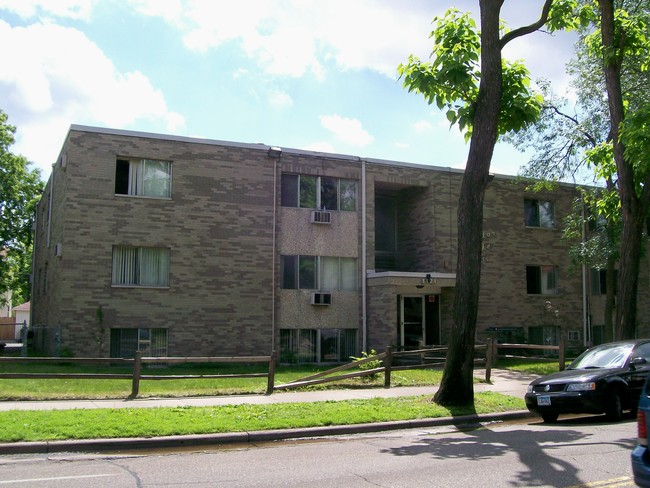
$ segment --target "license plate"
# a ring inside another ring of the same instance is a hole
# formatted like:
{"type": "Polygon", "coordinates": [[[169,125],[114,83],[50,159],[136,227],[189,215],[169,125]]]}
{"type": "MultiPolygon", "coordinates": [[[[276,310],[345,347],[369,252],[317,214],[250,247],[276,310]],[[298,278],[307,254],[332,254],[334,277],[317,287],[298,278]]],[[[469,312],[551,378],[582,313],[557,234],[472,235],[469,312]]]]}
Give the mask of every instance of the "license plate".
{"type": "Polygon", "coordinates": [[[551,400],[550,396],[546,395],[547,396],[538,396],[537,398],[537,402],[538,406],[550,406],[551,404],[551,400]]]}

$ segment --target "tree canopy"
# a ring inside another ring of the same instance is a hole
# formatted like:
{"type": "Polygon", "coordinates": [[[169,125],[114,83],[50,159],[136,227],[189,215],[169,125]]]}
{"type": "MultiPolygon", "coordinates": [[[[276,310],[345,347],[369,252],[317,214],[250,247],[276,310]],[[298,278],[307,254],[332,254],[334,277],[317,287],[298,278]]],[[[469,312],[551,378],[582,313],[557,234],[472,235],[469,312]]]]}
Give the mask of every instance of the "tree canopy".
{"type": "Polygon", "coordinates": [[[29,168],[30,164],[24,157],[11,153],[9,149],[15,142],[14,136],[16,128],[8,124],[8,115],[0,109],[0,295],[8,291],[12,291],[15,303],[29,300],[30,294],[29,276],[31,272],[32,239],[32,225],[35,208],[43,188],[39,170],[29,168]]]}
{"type": "MultiPolygon", "coordinates": [[[[548,179],[563,179],[588,166],[595,178],[604,183],[603,190],[591,193],[586,202],[599,217],[608,223],[607,239],[601,241],[611,260],[618,259],[618,275],[616,309],[613,338],[632,338],[636,336],[638,279],[644,228],[650,205],[650,107],[648,100],[650,93],[649,59],[650,45],[650,0],[585,0],[576,5],[575,14],[583,19],[581,37],[576,47],[576,58],[570,65],[576,96],[575,107],[570,107],[566,100],[548,99],[537,126],[513,141],[521,146],[532,146],[536,151],[526,173],[530,176],[548,179]],[[617,250],[611,247],[612,242],[618,244],[617,250]]],[[[582,245],[583,259],[587,262],[594,257],[594,248],[582,245]]],[[[607,267],[613,274],[614,266],[609,261],[607,267]]],[[[607,309],[605,320],[606,326],[610,320],[607,309]]]]}
{"type": "Polygon", "coordinates": [[[458,236],[456,278],[453,313],[453,324],[447,359],[440,387],[434,399],[437,403],[448,405],[473,403],[473,366],[475,333],[478,310],[482,253],[483,205],[492,156],[498,137],[510,132],[520,130],[537,119],[541,109],[542,97],[530,90],[528,70],[520,63],[503,61],[501,51],[511,41],[534,32],[543,27],[553,30],[575,26],[576,18],[564,14],[574,6],[574,2],[567,0],[546,0],[538,20],[532,24],[507,31],[500,20],[500,12],[505,0],[480,0],[480,31],[471,17],[454,9],[449,10],[443,17],[434,19],[432,61],[424,62],[411,55],[407,63],[399,66],[398,71],[409,91],[422,94],[429,104],[435,104],[444,111],[451,124],[457,124],[470,142],[469,152],[460,192],[457,216],[458,236]]]}

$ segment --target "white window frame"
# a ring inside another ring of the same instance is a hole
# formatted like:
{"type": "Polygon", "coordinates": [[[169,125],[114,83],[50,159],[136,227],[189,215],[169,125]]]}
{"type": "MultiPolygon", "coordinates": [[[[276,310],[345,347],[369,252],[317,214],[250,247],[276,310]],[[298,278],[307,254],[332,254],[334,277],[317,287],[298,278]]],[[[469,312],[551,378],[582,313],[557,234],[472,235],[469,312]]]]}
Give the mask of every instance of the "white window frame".
{"type": "MultiPolygon", "coordinates": [[[[117,345],[112,343],[110,345],[111,352],[118,348],[120,352],[126,351],[135,353],[137,351],[142,352],[143,356],[164,357],[168,356],[169,334],[168,329],[164,328],[157,328],[119,327],[111,330],[111,335],[110,340],[113,341],[115,335],[119,335],[119,341],[117,345]],[[129,344],[122,337],[123,331],[128,331],[136,334],[134,340],[129,344]],[[126,345],[132,345],[135,347],[127,348],[126,345]],[[152,345],[156,345],[156,349],[152,349],[152,345]]],[[[130,357],[130,354],[125,355],[130,357]]]]}
{"type": "Polygon", "coordinates": [[[303,289],[327,291],[358,291],[358,269],[357,258],[351,257],[319,256],[303,255],[281,255],[281,283],[283,289],[303,289]],[[315,258],[314,279],[315,288],[308,288],[301,285],[300,274],[300,262],[301,258],[310,260],[315,258]],[[286,258],[293,258],[295,266],[294,287],[284,287],[284,265],[286,258]],[[333,263],[336,269],[329,268],[333,263]],[[330,266],[325,265],[330,262],[330,266]]]}
{"type": "Polygon", "coordinates": [[[357,180],[325,176],[305,175],[290,173],[286,173],[287,176],[296,176],[296,182],[297,186],[294,190],[296,194],[296,200],[289,205],[284,206],[296,208],[306,208],[329,211],[356,212],[358,207],[358,184],[357,180]],[[322,179],[327,179],[336,181],[337,202],[336,209],[327,208],[323,208],[322,199],[322,179]],[[313,179],[315,182],[315,206],[301,206],[301,187],[303,178],[313,179]],[[352,184],[354,189],[354,209],[342,209],[341,182],[345,182],[346,185],[352,184]]]}
{"type": "Polygon", "coordinates": [[[143,247],[114,245],[112,252],[112,272],[111,283],[113,287],[137,287],[160,288],[169,288],[170,251],[167,247],[143,247]],[[158,251],[157,255],[151,251],[158,251]]]}
{"type": "MultiPolygon", "coordinates": [[[[134,197],[139,197],[161,199],[171,199],[172,183],[172,163],[169,161],[149,159],[144,159],[124,158],[118,157],[116,163],[117,166],[120,162],[129,162],[128,175],[121,176],[128,176],[127,190],[118,192],[117,181],[116,182],[116,195],[124,195],[134,197]],[[163,165],[166,167],[161,171],[166,177],[164,182],[162,177],[157,180],[147,176],[149,175],[160,172],[160,168],[156,169],[153,165],[163,165]],[[162,191],[153,191],[158,185],[152,185],[158,181],[162,181],[162,191]]],[[[116,166],[116,180],[118,179],[118,170],[116,166]]]]}
{"type": "Polygon", "coordinates": [[[526,267],[527,293],[531,295],[555,295],[559,294],[559,270],[557,266],[549,265],[528,265],[526,267]],[[530,293],[528,290],[528,268],[537,268],[539,271],[539,282],[537,283],[538,293],[530,293]]]}
{"type": "Polygon", "coordinates": [[[555,207],[553,202],[545,200],[541,200],[530,198],[524,198],[524,218],[526,227],[552,229],[554,229],[556,225],[555,212],[555,207]],[[536,209],[537,222],[531,222],[527,214],[527,210],[529,207],[536,209]]]}
{"type": "Polygon", "coordinates": [[[580,337],[580,331],[578,330],[569,330],[567,333],[567,340],[573,342],[578,342],[581,340],[580,337]]]}

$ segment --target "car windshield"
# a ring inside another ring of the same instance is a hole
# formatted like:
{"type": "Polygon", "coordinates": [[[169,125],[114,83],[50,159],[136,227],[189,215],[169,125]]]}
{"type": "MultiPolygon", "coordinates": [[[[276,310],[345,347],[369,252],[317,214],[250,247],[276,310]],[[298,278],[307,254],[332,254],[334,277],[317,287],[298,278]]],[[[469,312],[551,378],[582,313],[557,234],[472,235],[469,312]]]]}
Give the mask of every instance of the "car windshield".
{"type": "Polygon", "coordinates": [[[585,352],[572,362],[568,369],[606,368],[620,368],[624,366],[625,362],[633,348],[633,344],[626,344],[613,346],[611,345],[595,347],[585,352]]]}

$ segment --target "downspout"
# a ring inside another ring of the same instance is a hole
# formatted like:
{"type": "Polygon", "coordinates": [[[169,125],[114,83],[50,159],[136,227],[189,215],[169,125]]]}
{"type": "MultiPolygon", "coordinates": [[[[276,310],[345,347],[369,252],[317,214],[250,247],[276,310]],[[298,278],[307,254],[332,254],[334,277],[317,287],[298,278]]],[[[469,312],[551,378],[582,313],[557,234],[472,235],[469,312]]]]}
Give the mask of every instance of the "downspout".
{"type": "MultiPolygon", "coordinates": [[[[582,296],[583,318],[583,344],[585,347],[589,347],[592,341],[591,334],[591,330],[589,324],[588,295],[587,297],[587,267],[585,262],[583,259],[582,266],[582,296]]],[[[586,241],[586,209],[583,202],[583,208],[582,237],[582,244],[584,245],[586,241]]]]}
{"type": "Polygon", "coordinates": [[[367,230],[366,207],[366,162],[362,160],[361,185],[361,202],[362,210],[361,220],[362,230],[361,228],[362,238],[361,260],[362,268],[362,351],[367,351],[367,230]]]}
{"type": "Polygon", "coordinates": [[[48,205],[48,222],[47,229],[46,246],[49,250],[50,245],[51,229],[51,224],[52,206],[54,186],[54,168],[53,168],[50,179],[51,184],[50,189],[48,205]]]}
{"type": "Polygon", "coordinates": [[[36,269],[35,265],[36,261],[37,244],[38,222],[39,207],[41,203],[39,199],[35,207],[33,223],[33,232],[32,251],[30,285],[30,303],[31,301],[29,316],[30,327],[34,322],[33,318],[34,316],[34,308],[35,286],[35,275],[36,269]]]}
{"type": "Polygon", "coordinates": [[[272,326],[271,337],[271,355],[276,347],[275,321],[276,317],[276,252],[277,226],[277,176],[278,162],[281,156],[281,153],[278,157],[274,158],[274,169],[273,176],[274,174],[273,191],[273,219],[272,258],[272,313],[271,322],[272,326]]]}

